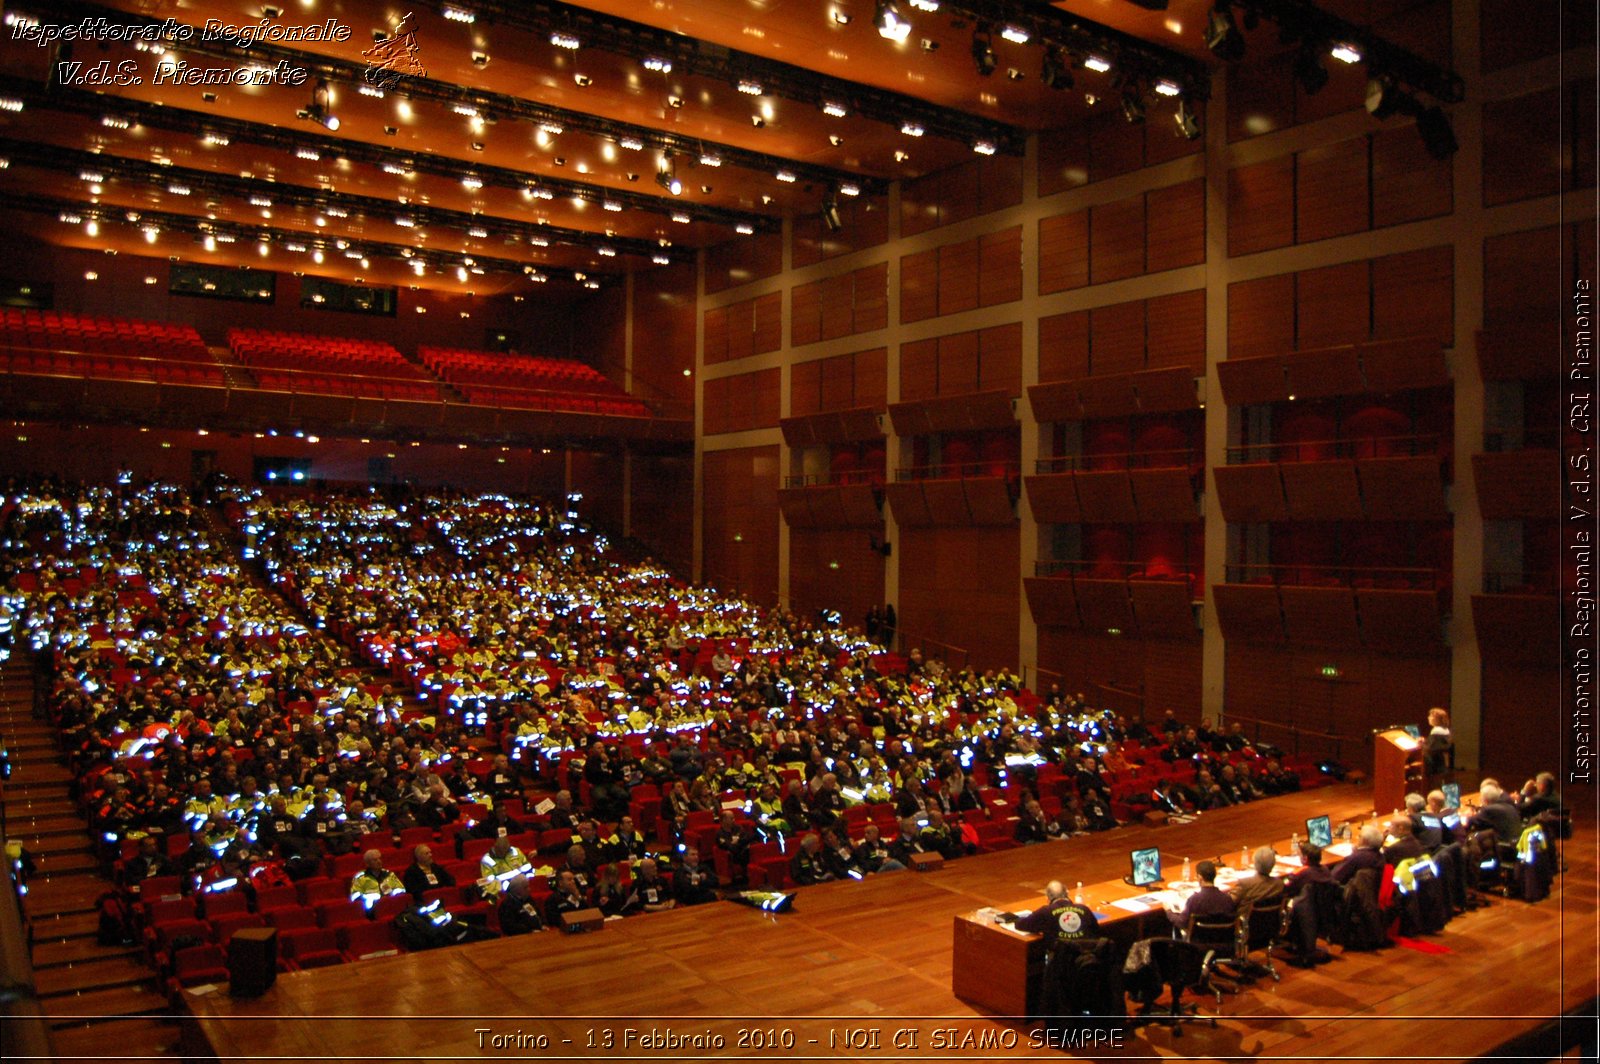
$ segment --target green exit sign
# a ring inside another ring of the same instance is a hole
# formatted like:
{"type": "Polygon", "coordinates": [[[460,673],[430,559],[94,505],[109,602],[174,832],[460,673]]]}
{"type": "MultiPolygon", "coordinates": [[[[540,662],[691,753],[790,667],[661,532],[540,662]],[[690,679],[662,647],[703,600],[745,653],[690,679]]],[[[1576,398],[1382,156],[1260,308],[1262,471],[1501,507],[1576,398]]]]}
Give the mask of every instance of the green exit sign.
{"type": "Polygon", "coordinates": [[[1323,665],[1320,670],[1321,675],[1325,678],[1336,678],[1340,676],[1340,671],[1338,667],[1333,665],[1323,665]]]}

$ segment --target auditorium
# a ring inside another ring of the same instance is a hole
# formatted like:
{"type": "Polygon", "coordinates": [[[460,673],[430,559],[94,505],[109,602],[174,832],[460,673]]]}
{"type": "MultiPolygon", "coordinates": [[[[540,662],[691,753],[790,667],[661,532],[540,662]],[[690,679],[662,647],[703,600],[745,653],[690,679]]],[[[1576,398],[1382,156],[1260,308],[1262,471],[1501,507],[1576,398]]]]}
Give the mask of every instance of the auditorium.
{"type": "Polygon", "coordinates": [[[1595,1059],[1600,998],[1596,737],[1594,319],[1600,220],[1596,5],[1557,0],[4,0],[0,8],[0,931],[0,1050],[7,1060],[438,1060],[1595,1059]]]}

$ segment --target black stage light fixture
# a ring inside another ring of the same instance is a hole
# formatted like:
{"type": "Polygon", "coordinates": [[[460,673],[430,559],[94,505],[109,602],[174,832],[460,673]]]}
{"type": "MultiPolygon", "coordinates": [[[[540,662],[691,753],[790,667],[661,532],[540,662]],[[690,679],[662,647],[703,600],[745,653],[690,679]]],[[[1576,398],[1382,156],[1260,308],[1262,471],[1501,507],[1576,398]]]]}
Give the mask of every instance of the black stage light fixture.
{"type": "Polygon", "coordinates": [[[1187,140],[1194,141],[1202,135],[1202,130],[1193,108],[1187,99],[1180,99],[1174,117],[1178,134],[1187,140]]]}
{"type": "Polygon", "coordinates": [[[1138,84],[1131,83],[1123,89],[1121,100],[1122,111],[1125,118],[1130,124],[1136,124],[1144,122],[1146,106],[1138,84]]]}
{"type": "Polygon", "coordinates": [[[1243,58],[1246,48],[1245,40],[1225,0],[1220,0],[1209,13],[1204,40],[1209,50],[1219,59],[1226,62],[1236,62],[1243,58]]]}
{"type": "Polygon", "coordinates": [[[1316,95],[1327,83],[1330,76],[1322,60],[1321,51],[1313,41],[1307,41],[1299,49],[1294,64],[1294,76],[1307,96],[1316,95]]]}
{"type": "Polygon", "coordinates": [[[1387,118],[1403,109],[1407,99],[1405,93],[1399,89],[1394,80],[1386,76],[1377,76],[1369,79],[1365,95],[1365,107],[1372,116],[1381,120],[1387,118]]]}
{"type": "Polygon", "coordinates": [[[673,196],[679,196],[682,191],[682,182],[677,176],[675,170],[675,163],[671,155],[666,155],[659,168],[655,179],[657,184],[673,196]]]}
{"type": "Polygon", "coordinates": [[[824,200],[821,211],[821,216],[826,229],[830,232],[838,232],[843,226],[843,221],[838,208],[836,195],[831,189],[824,200]]]}
{"type": "Polygon", "coordinates": [[[1041,80],[1045,86],[1053,90],[1062,90],[1071,89],[1074,84],[1074,77],[1060,49],[1054,46],[1048,46],[1045,50],[1041,68],[1041,80]]]}
{"type": "Polygon", "coordinates": [[[909,36],[911,25],[901,14],[895,0],[877,0],[874,17],[874,24],[880,36],[893,41],[902,42],[909,36]]]}
{"type": "Polygon", "coordinates": [[[997,67],[997,57],[992,45],[992,32],[986,24],[979,24],[974,30],[971,45],[971,54],[979,74],[983,76],[991,76],[997,67]]]}
{"type": "Polygon", "coordinates": [[[1424,110],[1417,116],[1417,128],[1426,149],[1433,158],[1443,160],[1453,155],[1458,149],[1458,144],[1449,119],[1440,107],[1434,106],[1424,110]]]}
{"type": "Polygon", "coordinates": [[[339,129],[341,124],[340,119],[332,113],[330,105],[331,89],[327,79],[319,79],[315,85],[311,102],[302,110],[297,113],[297,117],[311,121],[326,128],[331,132],[339,129]]]}

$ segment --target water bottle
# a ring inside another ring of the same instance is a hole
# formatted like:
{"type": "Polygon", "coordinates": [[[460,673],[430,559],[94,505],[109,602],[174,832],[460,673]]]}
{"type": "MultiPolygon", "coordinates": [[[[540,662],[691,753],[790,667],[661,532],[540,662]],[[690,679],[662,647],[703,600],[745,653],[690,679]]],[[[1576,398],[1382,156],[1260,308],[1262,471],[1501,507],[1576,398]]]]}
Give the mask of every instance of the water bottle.
{"type": "Polygon", "coordinates": [[[1190,859],[1185,857],[1183,861],[1181,877],[1181,881],[1186,883],[1190,881],[1190,859]]]}
{"type": "Polygon", "coordinates": [[[1239,865],[1240,870],[1247,870],[1250,866],[1250,856],[1248,846],[1243,846],[1241,850],[1239,865]]]}
{"type": "Polygon", "coordinates": [[[1292,834],[1291,841],[1291,856],[1298,853],[1300,840],[1297,832],[1292,834]]]}
{"type": "Polygon", "coordinates": [[[1074,897],[1074,902],[1079,905],[1084,904],[1083,885],[1080,880],[1076,885],[1076,889],[1074,897]]]}

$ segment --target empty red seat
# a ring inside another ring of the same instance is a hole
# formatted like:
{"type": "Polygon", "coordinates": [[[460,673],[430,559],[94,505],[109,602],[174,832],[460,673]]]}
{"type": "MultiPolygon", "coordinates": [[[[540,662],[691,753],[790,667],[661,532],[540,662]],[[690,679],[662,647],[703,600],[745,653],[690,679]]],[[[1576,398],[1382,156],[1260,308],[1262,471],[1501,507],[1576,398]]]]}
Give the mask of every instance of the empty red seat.
{"type": "Polygon", "coordinates": [[[213,943],[180,949],[173,957],[173,973],[169,983],[172,988],[192,987],[208,983],[228,982],[229,976],[223,951],[213,943]]]}

